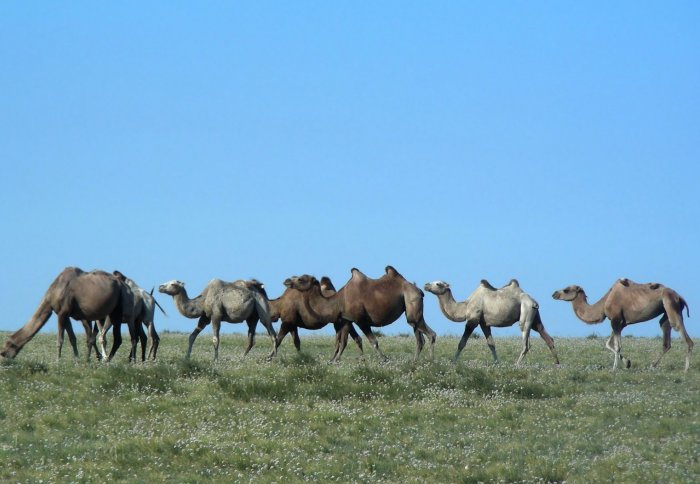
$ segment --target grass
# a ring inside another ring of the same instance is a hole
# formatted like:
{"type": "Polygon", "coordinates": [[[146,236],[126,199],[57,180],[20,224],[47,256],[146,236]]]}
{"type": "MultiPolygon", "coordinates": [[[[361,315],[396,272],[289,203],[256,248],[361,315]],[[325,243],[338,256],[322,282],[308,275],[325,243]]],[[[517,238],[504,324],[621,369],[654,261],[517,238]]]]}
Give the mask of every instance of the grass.
{"type": "Polygon", "coordinates": [[[459,338],[439,337],[434,361],[412,361],[415,339],[386,335],[379,342],[389,361],[381,361],[368,346],[362,360],[353,346],[348,348],[341,363],[329,366],[332,336],[304,336],[300,354],[285,340],[275,361],[265,361],[270,342],[262,336],[251,353],[243,359],[244,336],[226,334],[222,339],[219,362],[213,363],[211,344],[203,337],[196,342],[192,360],[184,360],[186,334],[164,333],[157,362],[129,364],[123,348],[111,364],[56,357],[55,335],[39,334],[16,359],[0,364],[0,480],[13,482],[122,480],[135,481],[199,482],[208,480],[281,482],[285,481],[466,482],[601,482],[697,482],[700,478],[700,361],[693,361],[689,373],[683,374],[684,345],[677,340],[656,371],[647,367],[662,346],[660,339],[626,338],[622,347],[634,363],[630,370],[611,371],[612,354],[603,348],[603,339],[580,338],[555,341],[563,365],[555,367],[543,342],[535,340],[522,368],[514,366],[521,344],[516,338],[496,338],[501,364],[494,366],[484,340],[470,342],[456,366],[450,360],[459,338]]]}

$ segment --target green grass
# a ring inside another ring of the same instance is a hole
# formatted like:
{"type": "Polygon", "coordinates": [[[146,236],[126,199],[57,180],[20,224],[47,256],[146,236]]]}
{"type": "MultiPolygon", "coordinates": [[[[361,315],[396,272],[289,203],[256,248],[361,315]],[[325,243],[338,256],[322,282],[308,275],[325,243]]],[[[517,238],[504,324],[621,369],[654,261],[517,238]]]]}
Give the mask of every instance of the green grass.
{"type": "Polygon", "coordinates": [[[270,341],[259,335],[257,346],[243,359],[244,336],[223,335],[219,362],[214,363],[210,340],[205,333],[196,343],[191,361],[184,360],[187,335],[164,333],[158,362],[128,364],[124,348],[111,364],[56,357],[55,335],[41,333],[13,360],[0,364],[0,482],[139,480],[181,482],[252,480],[268,482],[299,481],[469,482],[554,481],[583,482],[697,482],[700,478],[700,360],[691,362],[690,372],[683,374],[684,345],[677,339],[657,370],[648,368],[661,346],[661,339],[625,338],[622,346],[634,367],[612,373],[612,354],[604,348],[604,338],[556,339],[562,367],[555,367],[543,341],[535,340],[522,368],[513,366],[520,349],[519,339],[495,337],[501,363],[494,366],[483,339],[470,342],[456,366],[450,360],[459,340],[455,337],[438,338],[435,361],[413,361],[414,337],[384,336],[379,342],[389,361],[381,361],[367,344],[362,360],[354,346],[349,346],[340,364],[328,365],[333,337],[304,335],[301,354],[286,340],[277,359],[267,363],[270,341]]]}

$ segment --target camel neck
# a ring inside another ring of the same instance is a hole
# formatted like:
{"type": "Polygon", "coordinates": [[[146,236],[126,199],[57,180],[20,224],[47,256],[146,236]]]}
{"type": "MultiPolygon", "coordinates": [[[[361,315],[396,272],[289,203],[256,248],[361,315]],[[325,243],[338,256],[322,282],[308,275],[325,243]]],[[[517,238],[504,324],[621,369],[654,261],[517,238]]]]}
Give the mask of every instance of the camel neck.
{"type": "Polygon", "coordinates": [[[605,310],[604,308],[609,292],[600,299],[599,301],[592,305],[588,304],[585,293],[581,290],[572,302],[573,308],[575,313],[578,318],[587,323],[601,323],[605,318],[605,310]]]}
{"type": "Polygon", "coordinates": [[[193,299],[189,299],[186,291],[183,287],[180,292],[174,296],[173,296],[178,310],[182,315],[188,318],[199,318],[202,314],[202,309],[200,297],[193,299]]]}
{"type": "Polygon", "coordinates": [[[456,302],[450,289],[448,289],[443,293],[438,296],[439,303],[442,313],[449,319],[456,322],[461,322],[466,320],[466,317],[460,309],[460,303],[456,302]]]}

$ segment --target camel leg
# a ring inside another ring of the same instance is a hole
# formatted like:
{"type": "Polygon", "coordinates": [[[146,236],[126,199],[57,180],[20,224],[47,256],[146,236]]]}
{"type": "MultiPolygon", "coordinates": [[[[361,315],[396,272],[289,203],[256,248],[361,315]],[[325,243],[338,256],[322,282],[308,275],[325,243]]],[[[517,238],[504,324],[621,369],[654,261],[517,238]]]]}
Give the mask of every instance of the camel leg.
{"type": "Polygon", "coordinates": [[[220,333],[220,329],[221,321],[217,318],[212,318],[211,322],[212,326],[213,338],[212,338],[214,349],[214,361],[218,360],[219,353],[220,333]]]}
{"type": "Polygon", "coordinates": [[[121,329],[121,320],[113,325],[113,344],[110,352],[108,356],[107,361],[111,361],[119,347],[120,347],[122,342],[121,329]]]}
{"type": "Polygon", "coordinates": [[[492,335],[491,328],[485,324],[483,322],[480,327],[485,336],[486,342],[491,352],[493,357],[494,363],[499,363],[498,359],[495,346],[495,342],[492,335]]]}
{"type": "Polygon", "coordinates": [[[522,360],[529,351],[530,347],[529,338],[530,340],[530,329],[529,325],[526,329],[522,330],[523,349],[522,350],[516,363],[516,366],[519,366],[522,360]]]}
{"type": "Polygon", "coordinates": [[[621,331],[623,326],[616,322],[612,323],[613,331],[610,336],[606,343],[606,347],[614,353],[615,357],[613,366],[613,370],[617,370],[618,363],[621,359],[624,363],[626,368],[630,368],[631,364],[631,360],[625,358],[621,353],[621,331]]]}
{"type": "Polygon", "coordinates": [[[251,350],[255,343],[255,333],[258,321],[257,314],[248,319],[246,322],[248,326],[248,336],[247,345],[242,356],[246,356],[250,350],[251,350]]]}
{"type": "Polygon", "coordinates": [[[106,320],[98,320],[94,322],[92,329],[92,335],[93,347],[95,351],[96,356],[98,360],[102,360],[103,356],[99,349],[98,344],[98,339],[99,333],[102,327],[104,327],[106,320]]]}
{"type": "MultiPolygon", "coordinates": [[[[144,324],[145,324],[143,320],[134,322],[138,330],[138,334],[139,340],[141,344],[141,361],[146,361],[146,347],[148,344],[148,338],[143,328],[144,324]]],[[[136,359],[136,355],[134,355],[134,360],[136,359]]]]}
{"type": "Polygon", "coordinates": [[[294,330],[294,326],[288,323],[282,322],[282,323],[278,332],[277,335],[275,343],[277,347],[279,347],[286,336],[286,335],[294,330]]]}
{"type": "Polygon", "coordinates": [[[291,330],[293,341],[295,347],[298,352],[300,351],[300,346],[301,344],[298,332],[298,327],[294,326],[291,330]]]}
{"type": "Polygon", "coordinates": [[[360,352],[361,356],[363,356],[363,348],[362,339],[357,332],[352,324],[350,324],[349,327],[349,336],[354,340],[358,347],[360,352]]]}
{"type": "MultiPolygon", "coordinates": [[[[109,361],[109,356],[106,351],[105,344],[105,340],[106,334],[112,326],[114,317],[110,315],[103,324],[102,322],[99,326],[98,343],[101,355],[102,355],[102,360],[106,362],[109,361]]],[[[113,337],[116,338],[116,331],[113,332],[113,337]]],[[[121,340],[121,334],[120,336],[120,342],[121,340]]]]}
{"type": "Polygon", "coordinates": [[[427,324],[421,315],[420,319],[419,319],[412,325],[414,328],[414,334],[416,334],[417,342],[417,348],[415,358],[417,360],[419,355],[422,350],[424,342],[424,335],[429,338],[430,346],[430,360],[432,361],[434,358],[434,346],[436,339],[436,334],[427,324]],[[417,340],[420,335],[420,341],[417,340]]]}
{"type": "Polygon", "coordinates": [[[86,336],[87,357],[87,361],[91,360],[90,359],[93,345],[95,342],[91,322],[86,320],[81,320],[86,336]]]}
{"type": "Polygon", "coordinates": [[[188,341],[188,348],[186,358],[190,358],[192,350],[193,345],[198,335],[209,323],[209,319],[202,315],[199,320],[197,325],[193,331],[190,335],[188,341]]]}
{"type": "Polygon", "coordinates": [[[557,365],[561,364],[560,363],[554,344],[553,340],[547,332],[544,327],[541,321],[536,321],[533,328],[540,336],[544,340],[553,356],[557,365]]]}
{"type": "Polygon", "coordinates": [[[148,359],[155,360],[157,351],[159,344],[160,339],[158,335],[153,321],[148,321],[148,334],[150,341],[150,346],[148,354],[148,359]]]}
{"type": "Polygon", "coordinates": [[[457,350],[453,359],[456,363],[468,340],[472,333],[480,323],[477,321],[468,321],[465,326],[465,330],[462,337],[459,342],[457,350]]]}
{"type": "Polygon", "coordinates": [[[271,341],[272,349],[271,353],[268,355],[267,360],[270,360],[277,355],[276,336],[276,332],[273,326],[268,313],[259,314],[260,320],[263,325],[266,329],[271,341]]]}
{"type": "Polygon", "coordinates": [[[337,334],[336,339],[336,349],[331,362],[336,362],[340,361],[343,352],[346,346],[349,333],[349,326],[353,323],[349,321],[343,320],[337,324],[341,325],[340,326],[340,330],[337,334]]]}
{"type": "Polygon", "coordinates": [[[663,357],[668,351],[671,347],[671,325],[666,314],[664,314],[659,322],[662,329],[663,338],[663,342],[662,351],[656,360],[652,363],[652,367],[657,367],[663,357]]]}
{"type": "MultiPolygon", "coordinates": [[[[411,301],[406,301],[405,313],[407,322],[414,328],[414,332],[418,331],[429,338],[430,346],[430,360],[432,361],[434,357],[434,346],[436,339],[436,334],[427,324],[424,318],[423,311],[423,298],[420,297],[411,301]]],[[[422,343],[420,346],[417,338],[417,345],[416,360],[422,349],[422,343]]]]}
{"type": "Polygon", "coordinates": [[[58,358],[61,359],[62,347],[64,342],[65,332],[66,325],[70,323],[68,316],[57,315],[58,319],[57,326],[57,342],[58,358]]]}
{"type": "Polygon", "coordinates": [[[688,371],[694,343],[687,333],[684,325],[682,312],[683,308],[680,298],[677,294],[664,290],[662,298],[663,303],[666,314],[672,326],[684,339],[688,347],[685,360],[685,365],[684,372],[688,371]]]}
{"type": "Polygon", "coordinates": [[[74,333],[71,321],[69,319],[65,328],[68,335],[69,341],[73,350],[74,354],[74,357],[78,358],[79,356],[77,344],[77,339],[75,333],[74,333]]]}
{"type": "MultiPolygon", "coordinates": [[[[379,347],[378,341],[371,328],[371,326],[368,320],[363,319],[356,322],[361,331],[364,333],[370,344],[376,351],[382,360],[387,361],[388,359],[382,352],[379,347]]],[[[343,351],[347,343],[347,337],[349,333],[349,329],[345,335],[343,347],[343,351]]]]}
{"type": "Polygon", "coordinates": [[[146,337],[140,322],[131,321],[127,323],[127,327],[129,331],[131,346],[129,356],[129,361],[137,361],[136,353],[138,344],[140,338],[142,343],[142,352],[145,357],[145,341],[146,337]]]}

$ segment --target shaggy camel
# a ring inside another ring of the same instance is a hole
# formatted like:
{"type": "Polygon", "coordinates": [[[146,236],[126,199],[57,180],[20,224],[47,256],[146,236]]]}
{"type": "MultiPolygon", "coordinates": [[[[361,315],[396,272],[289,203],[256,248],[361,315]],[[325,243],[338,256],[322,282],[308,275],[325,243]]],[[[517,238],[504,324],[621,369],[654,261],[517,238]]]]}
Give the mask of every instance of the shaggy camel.
{"type": "Polygon", "coordinates": [[[529,350],[529,339],[531,328],[538,332],[549,348],[557,365],[559,361],[552,339],[545,329],[540,316],[538,303],[520,288],[517,280],[513,279],[505,286],[496,290],[488,281],[482,280],[479,286],[464,302],[456,302],[452,294],[449,284],[443,281],[438,281],[425,284],[425,290],[434,294],[438,297],[440,307],[444,315],[453,322],[466,322],[465,331],[459,343],[454,359],[456,362],[474,329],[478,326],[482,329],[494,361],[498,362],[495,344],[491,332],[491,327],[509,327],[518,321],[522,334],[523,348],[515,365],[519,365],[529,350]]]}
{"type": "Polygon", "coordinates": [[[199,318],[198,324],[189,337],[187,355],[188,359],[191,354],[193,343],[200,332],[210,323],[212,324],[214,351],[214,360],[218,359],[220,325],[222,321],[233,323],[247,322],[248,328],[248,343],[244,353],[244,357],[254,345],[255,331],[258,320],[262,322],[271,338],[273,349],[268,359],[276,355],[276,347],[275,343],[276,333],[271,323],[268,298],[262,289],[262,285],[256,281],[236,281],[232,283],[213,278],[198,297],[189,299],[183,282],[175,280],[164,283],[159,288],[159,292],[171,295],[174,299],[178,311],[184,316],[191,319],[199,318]]]}
{"type": "Polygon", "coordinates": [[[154,318],[156,306],[164,315],[168,316],[163,309],[153,296],[153,288],[149,293],[139,286],[131,279],[127,277],[119,271],[116,270],[112,273],[130,287],[134,295],[135,301],[134,323],[138,329],[141,342],[141,351],[142,361],[146,360],[146,336],[143,330],[143,326],[146,326],[148,330],[148,338],[150,341],[150,346],[148,352],[148,358],[155,360],[160,339],[155,327],[154,318]]]}
{"type": "Polygon", "coordinates": [[[136,334],[133,327],[133,295],[129,287],[111,274],[103,271],[85,272],[75,267],[68,267],[59,274],[49,287],[34,314],[25,325],[9,337],[0,353],[3,357],[14,358],[26,343],[30,341],[48,320],[53,312],[58,316],[59,352],[63,341],[63,328],[67,331],[76,356],[78,355],[75,337],[71,327],[70,318],[82,321],[86,331],[88,357],[95,337],[88,321],[105,319],[115,326],[115,335],[111,351],[106,361],[112,358],[121,344],[120,324],[125,320],[129,326],[133,353],[136,342],[136,334]]]}
{"type": "MultiPolygon", "coordinates": [[[[358,325],[370,342],[373,347],[382,358],[387,359],[379,348],[378,341],[371,328],[385,326],[392,323],[405,313],[408,324],[413,328],[416,341],[415,360],[419,357],[425,343],[424,334],[429,337],[431,360],[434,355],[435,332],[428,326],[423,317],[423,292],[408,281],[391,266],[386,266],[385,275],[378,279],[371,279],[356,268],[351,269],[351,279],[335,294],[324,298],[319,289],[310,291],[308,301],[312,310],[317,313],[329,313],[336,310],[340,315],[340,330],[336,337],[336,349],[331,361],[339,361],[346,346],[352,322],[358,325]]],[[[305,284],[297,278],[291,278],[290,287],[302,290],[309,290],[318,286],[305,284]]]]}
{"type": "MultiPolygon", "coordinates": [[[[325,298],[334,295],[336,290],[329,278],[324,276],[322,285],[315,277],[308,275],[297,276],[284,280],[284,284],[287,288],[279,298],[270,300],[271,317],[274,322],[281,318],[282,323],[276,338],[276,345],[279,347],[287,333],[292,333],[294,345],[300,352],[300,340],[298,334],[298,328],[313,330],[321,329],[330,323],[334,324],[337,339],[341,327],[339,310],[336,308],[320,307],[317,312],[312,309],[308,300],[312,284],[325,298]],[[297,279],[296,285],[304,288],[304,291],[291,287],[293,279],[297,279]]],[[[350,326],[349,333],[358,346],[361,354],[363,354],[362,341],[354,327],[350,326]]]]}
{"type": "Polygon", "coordinates": [[[648,321],[662,315],[659,322],[663,335],[663,345],[661,354],[651,366],[656,367],[671,346],[671,327],[679,332],[686,341],[688,348],[685,360],[685,372],[689,367],[691,354],[694,344],[687,333],[683,321],[682,311],[685,306],[689,316],[688,304],[677,292],[658,283],[639,284],[627,279],[617,280],[604,296],[593,305],[589,305],[584,290],[579,286],[573,285],[554,292],[552,297],[557,300],[571,302],[574,312],[579,319],[588,324],[601,323],[606,317],[610,320],[612,332],[606,343],[606,347],[614,353],[613,369],[617,368],[619,360],[623,360],[628,369],[632,362],[621,354],[621,332],[628,325],[648,321]]]}

